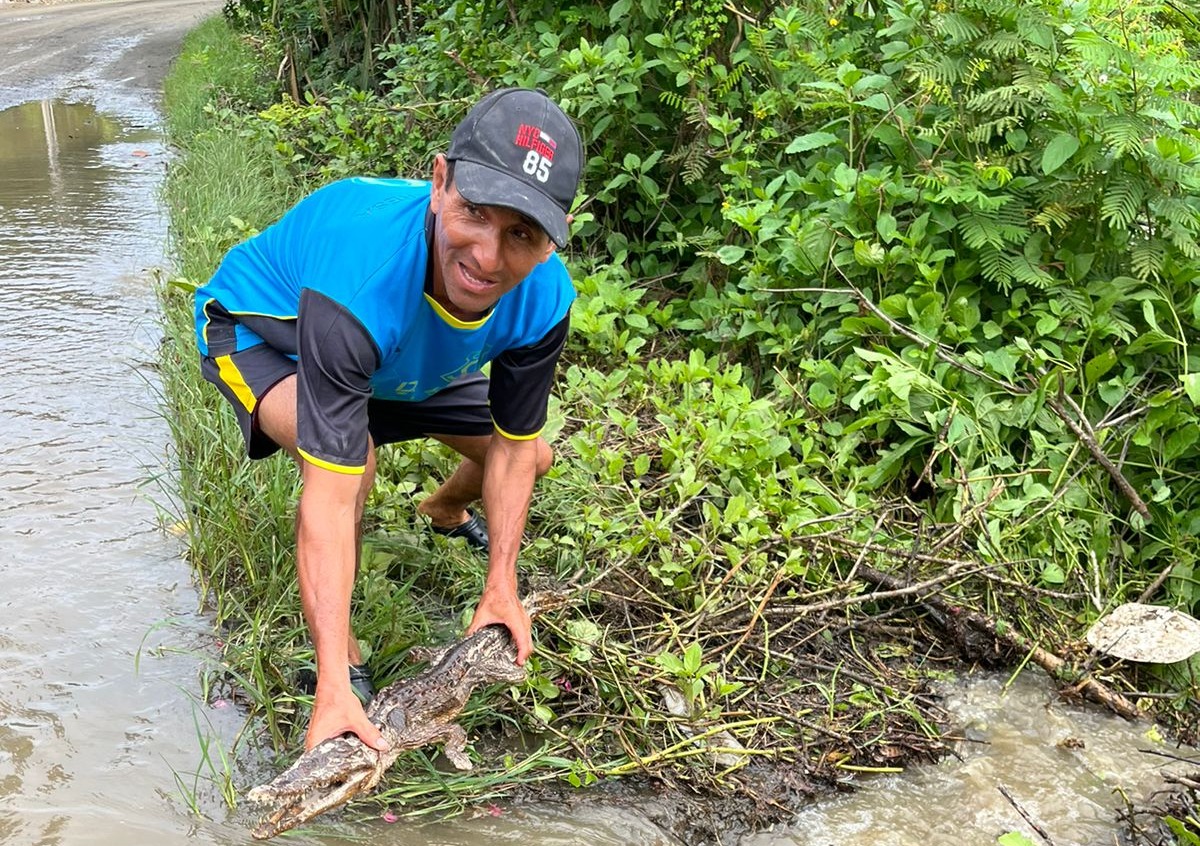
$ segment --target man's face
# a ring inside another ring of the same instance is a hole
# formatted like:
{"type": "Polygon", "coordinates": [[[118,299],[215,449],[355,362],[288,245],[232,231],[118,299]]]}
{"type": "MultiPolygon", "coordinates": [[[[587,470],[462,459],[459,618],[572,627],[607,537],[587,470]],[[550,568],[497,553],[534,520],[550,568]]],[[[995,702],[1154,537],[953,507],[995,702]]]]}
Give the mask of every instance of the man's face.
{"type": "Polygon", "coordinates": [[[511,290],[552,253],[555,246],[547,234],[528,217],[505,207],[476,205],[466,201],[452,184],[447,184],[447,161],[439,155],[434,163],[431,208],[436,217],[433,241],[433,296],[449,313],[462,320],[474,320],[494,306],[501,296],[511,290]]]}

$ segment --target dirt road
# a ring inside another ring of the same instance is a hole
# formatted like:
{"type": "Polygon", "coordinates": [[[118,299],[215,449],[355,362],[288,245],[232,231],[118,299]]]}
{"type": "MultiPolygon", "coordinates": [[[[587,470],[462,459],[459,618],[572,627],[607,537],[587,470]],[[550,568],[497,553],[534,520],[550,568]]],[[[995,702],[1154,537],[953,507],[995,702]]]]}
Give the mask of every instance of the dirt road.
{"type": "Polygon", "coordinates": [[[65,3],[0,2],[0,109],[31,100],[68,95],[73,89],[118,87],[129,95],[156,98],[167,69],[178,51],[182,36],[202,19],[221,10],[222,0],[77,0],[65,3]]]}

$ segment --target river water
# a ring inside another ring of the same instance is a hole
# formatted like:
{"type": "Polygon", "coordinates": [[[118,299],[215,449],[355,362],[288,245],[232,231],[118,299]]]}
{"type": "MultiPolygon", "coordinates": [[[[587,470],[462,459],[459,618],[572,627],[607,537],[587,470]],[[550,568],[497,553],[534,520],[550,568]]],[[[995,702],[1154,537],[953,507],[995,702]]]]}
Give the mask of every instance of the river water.
{"type": "Polygon", "coordinates": [[[190,653],[205,629],[180,551],[159,529],[149,477],[162,472],[166,428],[158,416],[151,363],[158,334],[150,269],[162,262],[166,220],[154,198],[163,170],[164,150],[149,113],[104,114],[89,104],[45,99],[0,110],[0,355],[4,376],[0,422],[0,616],[0,842],[20,843],[182,842],[191,822],[163,795],[173,789],[174,773],[195,769],[197,741],[191,713],[197,661],[190,653]]]}
{"type": "MultiPolygon", "coordinates": [[[[157,197],[168,158],[158,128],[159,116],[149,93],[77,77],[69,86],[51,82],[4,88],[0,61],[0,359],[5,379],[0,391],[0,825],[0,844],[227,844],[247,842],[249,811],[228,812],[210,778],[223,770],[215,750],[227,747],[240,724],[236,712],[199,699],[196,678],[210,651],[208,627],[177,544],[161,530],[154,501],[167,501],[157,481],[167,472],[167,428],[159,416],[153,364],[158,337],[153,270],[166,264],[166,217],[157,197]]],[[[788,825],[741,839],[744,846],[855,844],[985,845],[1009,830],[1034,834],[998,789],[1001,785],[1064,846],[1114,843],[1118,787],[1138,798],[1156,786],[1162,761],[1138,750],[1163,747],[1147,726],[1054,702],[1045,679],[1027,672],[1009,690],[998,677],[982,676],[954,686],[947,695],[967,738],[956,759],[896,776],[863,781],[859,793],[819,802],[788,825]]],[[[678,844],[652,822],[649,801],[624,807],[594,803],[500,808],[429,826],[331,819],[297,841],[330,844],[368,839],[386,846],[498,844],[678,844]]],[[[108,51],[134,50],[137,39],[109,42],[108,51]]]]}

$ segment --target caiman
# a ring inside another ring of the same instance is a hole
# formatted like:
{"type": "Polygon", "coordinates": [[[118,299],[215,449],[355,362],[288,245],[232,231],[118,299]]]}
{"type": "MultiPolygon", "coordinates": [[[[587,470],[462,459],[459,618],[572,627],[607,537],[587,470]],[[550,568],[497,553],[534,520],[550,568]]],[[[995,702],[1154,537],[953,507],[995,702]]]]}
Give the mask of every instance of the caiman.
{"type": "Polygon", "coordinates": [[[465,752],[466,734],[455,721],[476,686],[499,682],[517,683],[525,679],[525,669],[515,664],[516,652],[507,628],[493,624],[442,649],[414,651],[418,660],[429,659],[429,667],[415,676],[395,682],[379,691],[366,710],[368,718],[379,728],[391,747],[387,752],[375,752],[353,736],[332,737],[301,755],[295,763],[271,782],[251,789],[247,797],[255,803],[274,806],[252,833],[254,839],[266,839],[293,828],[374,788],[401,753],[439,742],[444,743],[444,753],[454,766],[464,771],[473,767],[465,752]]]}

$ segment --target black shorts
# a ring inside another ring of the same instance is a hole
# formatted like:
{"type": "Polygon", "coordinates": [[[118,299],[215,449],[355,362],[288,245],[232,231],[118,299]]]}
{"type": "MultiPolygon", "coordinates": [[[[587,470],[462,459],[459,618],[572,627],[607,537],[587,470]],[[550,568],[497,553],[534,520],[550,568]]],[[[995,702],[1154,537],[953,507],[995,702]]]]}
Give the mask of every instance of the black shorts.
{"type": "MultiPolygon", "coordinates": [[[[420,402],[410,402],[370,399],[368,403],[368,429],[376,446],[437,435],[464,436],[490,436],[495,431],[488,402],[488,378],[477,372],[462,376],[434,395],[420,402]]],[[[233,408],[243,435],[248,456],[253,459],[265,458],[281,448],[260,430],[255,419],[258,400],[283,379],[296,373],[297,366],[294,360],[265,344],[258,345],[221,357],[201,356],[201,370],[205,378],[217,387],[233,408]]]]}

